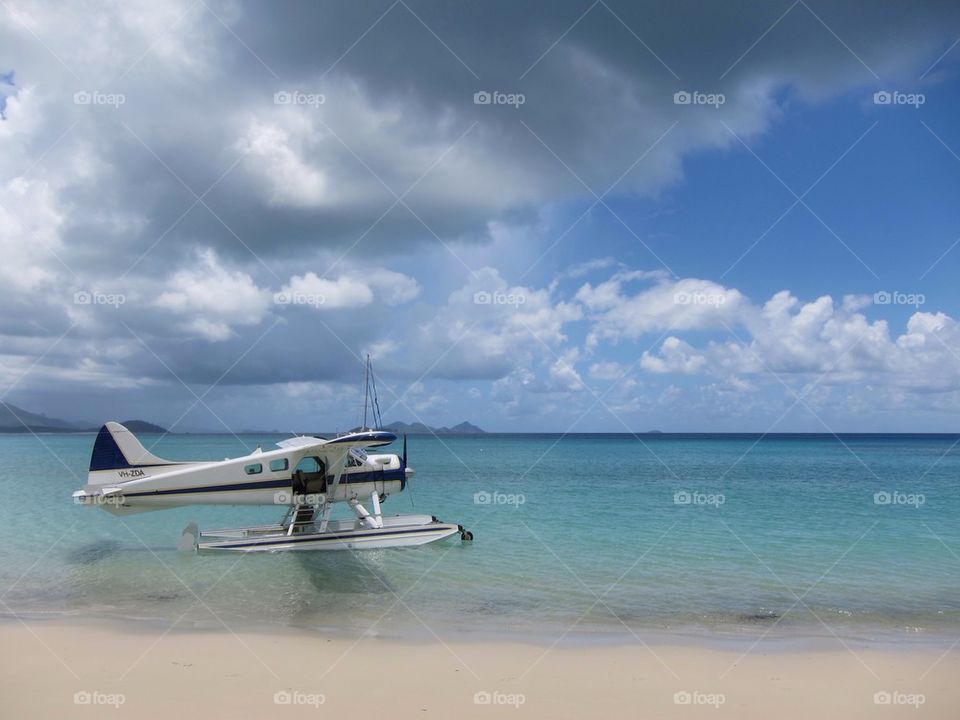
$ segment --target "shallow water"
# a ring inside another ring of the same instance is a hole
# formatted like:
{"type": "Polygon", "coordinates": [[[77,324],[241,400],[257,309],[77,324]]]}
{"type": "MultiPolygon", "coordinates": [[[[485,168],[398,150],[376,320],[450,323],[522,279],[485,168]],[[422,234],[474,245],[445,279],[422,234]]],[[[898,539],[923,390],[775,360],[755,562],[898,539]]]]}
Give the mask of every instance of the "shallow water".
{"type": "MultiPolygon", "coordinates": [[[[960,451],[956,436],[767,437],[581,435],[410,437],[410,464],[417,472],[407,492],[386,500],[385,513],[425,512],[472,529],[477,539],[469,545],[453,541],[412,549],[349,552],[194,556],[175,551],[180,531],[191,519],[208,528],[276,521],[277,508],[184,508],[120,518],[71,503],[70,492],[82,486],[94,435],[0,435],[0,594],[12,612],[33,614],[66,613],[174,621],[213,628],[276,624],[298,628],[343,629],[390,635],[460,632],[478,636],[511,633],[557,637],[612,637],[665,632],[733,635],[883,637],[955,637],[960,631],[960,451]]],[[[155,453],[174,459],[215,459],[242,454],[279,436],[144,436],[155,453]]]]}

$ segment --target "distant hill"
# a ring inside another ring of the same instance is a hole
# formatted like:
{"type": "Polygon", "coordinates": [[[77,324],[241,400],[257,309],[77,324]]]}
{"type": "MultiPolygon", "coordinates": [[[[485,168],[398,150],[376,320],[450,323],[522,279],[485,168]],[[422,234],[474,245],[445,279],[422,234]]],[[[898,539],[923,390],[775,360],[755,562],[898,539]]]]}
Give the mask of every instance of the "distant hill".
{"type": "Polygon", "coordinates": [[[484,430],[466,421],[452,427],[431,427],[419,422],[413,423],[406,423],[397,421],[384,426],[383,429],[388,430],[397,434],[420,435],[425,435],[480,434],[485,434],[484,430]]]}
{"type": "Polygon", "coordinates": [[[121,423],[123,425],[129,430],[134,433],[156,433],[165,434],[169,432],[167,429],[149,422],[141,420],[128,420],[121,423]]]}
{"type": "Polygon", "coordinates": [[[0,401],[0,432],[28,432],[27,428],[37,431],[49,432],[54,431],[76,431],[82,428],[76,423],[44,415],[30,412],[12,404],[0,401]]]}
{"type": "MultiPolygon", "coordinates": [[[[0,433],[41,432],[47,433],[54,432],[96,432],[100,427],[91,427],[87,423],[70,421],[30,412],[12,404],[0,401],[0,433]]],[[[129,420],[121,423],[133,432],[148,433],[166,433],[165,429],[157,425],[141,420],[129,420]]]]}

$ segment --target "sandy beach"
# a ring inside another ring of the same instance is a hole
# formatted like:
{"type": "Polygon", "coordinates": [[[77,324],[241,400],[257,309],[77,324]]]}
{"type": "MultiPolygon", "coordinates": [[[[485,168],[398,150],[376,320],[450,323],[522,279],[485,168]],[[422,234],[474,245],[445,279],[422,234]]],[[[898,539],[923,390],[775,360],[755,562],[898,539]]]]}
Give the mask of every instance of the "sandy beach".
{"type": "Polygon", "coordinates": [[[860,647],[823,640],[820,649],[774,648],[762,642],[748,652],[749,642],[726,647],[689,644],[630,644],[615,646],[456,641],[408,642],[378,638],[328,638],[316,633],[200,632],[56,621],[22,623],[11,619],[0,624],[0,694],[4,718],[79,717],[168,718],[172,717],[293,718],[390,712],[393,717],[670,718],[859,718],[892,717],[955,718],[960,707],[960,654],[943,645],[894,648],[860,647]]]}

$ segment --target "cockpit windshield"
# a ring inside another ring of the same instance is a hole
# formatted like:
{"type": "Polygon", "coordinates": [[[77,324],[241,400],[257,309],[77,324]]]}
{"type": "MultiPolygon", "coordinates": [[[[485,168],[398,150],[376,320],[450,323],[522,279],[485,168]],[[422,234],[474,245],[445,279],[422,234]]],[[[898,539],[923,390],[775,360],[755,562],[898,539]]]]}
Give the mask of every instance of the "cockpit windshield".
{"type": "Polygon", "coordinates": [[[347,465],[351,467],[363,465],[367,463],[367,455],[362,449],[356,448],[351,448],[349,451],[347,465]]]}

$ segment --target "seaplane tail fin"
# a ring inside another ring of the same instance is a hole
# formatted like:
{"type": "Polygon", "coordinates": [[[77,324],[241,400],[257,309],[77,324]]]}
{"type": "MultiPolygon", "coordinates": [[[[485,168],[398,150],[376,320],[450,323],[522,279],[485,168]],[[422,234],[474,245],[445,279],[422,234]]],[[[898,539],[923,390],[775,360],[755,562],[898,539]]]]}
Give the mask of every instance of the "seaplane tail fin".
{"type": "Polygon", "coordinates": [[[128,469],[140,467],[176,464],[172,461],[164,460],[150,453],[130,431],[121,424],[111,421],[102,426],[96,439],[91,457],[88,478],[89,484],[98,484],[97,477],[104,478],[99,482],[113,482],[115,478],[95,474],[100,471],[128,469]]]}

